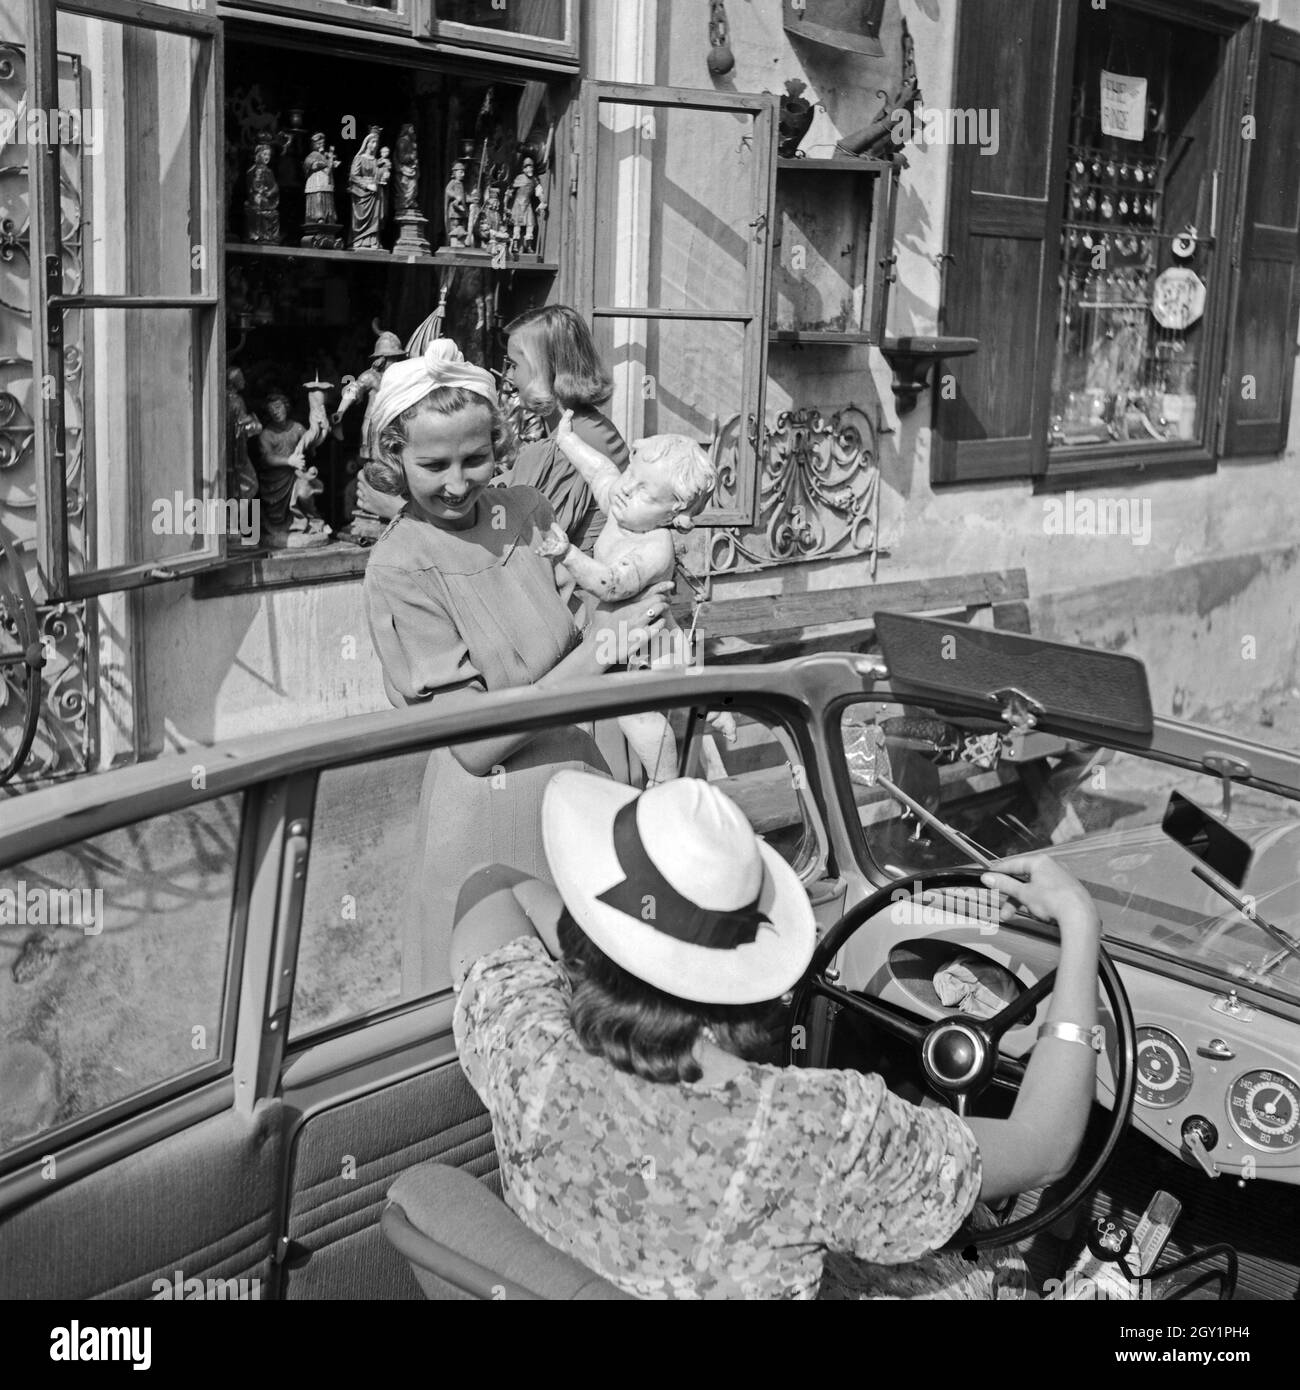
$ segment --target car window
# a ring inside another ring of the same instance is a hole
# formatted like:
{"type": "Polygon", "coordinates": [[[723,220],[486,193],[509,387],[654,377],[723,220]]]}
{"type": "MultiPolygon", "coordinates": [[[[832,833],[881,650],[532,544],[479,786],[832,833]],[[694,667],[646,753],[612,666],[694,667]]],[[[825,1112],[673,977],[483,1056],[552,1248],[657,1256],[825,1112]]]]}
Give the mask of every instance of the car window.
{"type": "Polygon", "coordinates": [[[232,795],[140,822],[0,869],[0,1152],[220,1059],[242,799],[232,795]]]}
{"type": "MultiPolygon", "coordinates": [[[[557,765],[605,766],[620,780],[642,785],[645,776],[613,721],[548,730],[535,741],[525,761],[472,778],[447,752],[409,754],[324,770],[319,779],[307,875],[290,1034],[291,1039],[445,990],[452,984],[447,954],[458,886],[473,868],[494,861],[548,879],[538,828],[540,792],[557,765]]],[[[716,782],[739,804],[757,830],[789,862],[810,873],[819,843],[793,741],[785,730],[747,713],[710,721],[709,712],[682,707],[664,712],[678,760],[689,774],[716,782]]]]}

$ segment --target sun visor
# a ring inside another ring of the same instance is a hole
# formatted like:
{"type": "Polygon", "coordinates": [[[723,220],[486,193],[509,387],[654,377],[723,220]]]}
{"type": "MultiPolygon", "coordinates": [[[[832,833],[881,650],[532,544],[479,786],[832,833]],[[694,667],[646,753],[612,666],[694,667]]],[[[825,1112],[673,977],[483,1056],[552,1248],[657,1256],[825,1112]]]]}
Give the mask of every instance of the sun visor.
{"type": "Polygon", "coordinates": [[[1153,715],[1145,665],[1136,657],[1039,639],[1029,636],[909,615],[876,612],[873,620],[892,689],[901,697],[948,700],[998,715],[1009,709],[1032,728],[1035,718],[1048,715],[1054,725],[1077,724],[1092,729],[1112,729],[1140,735],[1152,733],[1153,715]]]}

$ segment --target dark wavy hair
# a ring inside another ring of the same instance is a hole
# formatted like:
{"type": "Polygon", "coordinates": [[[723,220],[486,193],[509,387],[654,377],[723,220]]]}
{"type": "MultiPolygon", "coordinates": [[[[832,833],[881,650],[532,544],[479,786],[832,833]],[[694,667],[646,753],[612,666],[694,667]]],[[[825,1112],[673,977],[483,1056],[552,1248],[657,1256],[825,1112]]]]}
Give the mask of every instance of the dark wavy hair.
{"type": "Polygon", "coordinates": [[[571,1020],[583,1048],[623,1071],[653,1082],[674,1083],[698,1081],[703,1073],[692,1052],[702,1029],[710,1028],[720,1046],[747,1061],[774,1061],[781,1017],[779,1000],[749,1005],[717,1005],[685,1001],[643,982],[610,959],[584,933],[565,908],[558,921],[558,938],[563,961],[572,985],[571,1020]]]}
{"type": "Polygon", "coordinates": [[[364,470],[366,479],[376,491],[409,498],[402,458],[402,454],[408,442],[410,424],[422,415],[454,416],[464,409],[476,407],[488,410],[490,418],[490,436],[498,471],[509,468],[517,457],[518,443],[514,428],[498,405],[479,394],[463,387],[437,386],[380,430],[375,446],[377,457],[368,461],[364,470]]]}
{"type": "Polygon", "coordinates": [[[537,379],[529,384],[524,404],[543,415],[550,415],[556,408],[595,407],[608,401],[613,391],[613,379],[600,359],[588,324],[574,309],[566,305],[548,305],[525,313],[508,324],[504,330],[507,337],[519,335],[523,340],[529,361],[537,379]]]}

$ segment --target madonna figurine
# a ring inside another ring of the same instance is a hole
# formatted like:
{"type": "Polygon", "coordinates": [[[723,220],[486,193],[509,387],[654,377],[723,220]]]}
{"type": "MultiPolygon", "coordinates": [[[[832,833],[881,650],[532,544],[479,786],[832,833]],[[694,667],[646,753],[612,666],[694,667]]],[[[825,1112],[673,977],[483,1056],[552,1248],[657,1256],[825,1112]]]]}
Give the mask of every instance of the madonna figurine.
{"type": "Polygon", "coordinates": [[[378,179],[378,148],[381,127],[371,126],[350,166],[348,187],[352,202],[351,245],[353,250],[379,250],[383,195],[378,179]]]}
{"type": "Polygon", "coordinates": [[[396,255],[431,255],[431,247],[424,229],[428,222],[420,210],[418,196],[419,156],[414,125],[409,123],[402,126],[396,144],[396,220],[401,231],[392,253],[396,255]]]}

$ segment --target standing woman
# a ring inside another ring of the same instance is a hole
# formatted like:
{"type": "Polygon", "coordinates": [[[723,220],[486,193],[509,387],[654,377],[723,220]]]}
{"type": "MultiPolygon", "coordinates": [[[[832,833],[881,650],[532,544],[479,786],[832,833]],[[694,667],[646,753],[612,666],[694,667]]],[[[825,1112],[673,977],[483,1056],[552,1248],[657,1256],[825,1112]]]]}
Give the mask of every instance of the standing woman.
{"type": "MultiPolygon", "coordinates": [[[[529,486],[488,487],[498,467],[512,463],[514,442],[489,373],[466,362],[453,342],[440,338],[420,358],[389,366],[374,401],[375,458],[365,467],[372,487],[405,500],[404,508],[373,547],[362,593],[389,700],[396,706],[447,700],[463,705],[485,691],[526,686],[552,689],[602,673],[620,623],[632,629],[632,641],[645,640],[660,629],[667,600],[657,591],[594,621],[583,635],[557,590],[552,565],[536,551],[554,518],[549,502],[529,486]]],[[[573,727],[494,737],[433,752],[423,782],[416,844],[418,855],[403,940],[403,993],[407,998],[445,983],[446,954],[455,901],[467,864],[497,860],[550,881],[541,841],[540,807],[543,788],[556,770],[566,768],[609,773],[589,728],[573,727]]]]}
{"type": "Polygon", "coordinates": [[[548,438],[523,446],[508,481],[535,487],[550,501],[558,524],[576,547],[590,554],[606,518],[583,479],[556,446],[554,432],[565,409],[572,411],[574,432],[623,471],[629,462],[628,448],[619,431],[601,410],[613,392],[612,378],[598,356],[588,324],[568,305],[551,305],[525,313],[507,325],[507,368],[523,403],[545,420],[548,438]]]}

